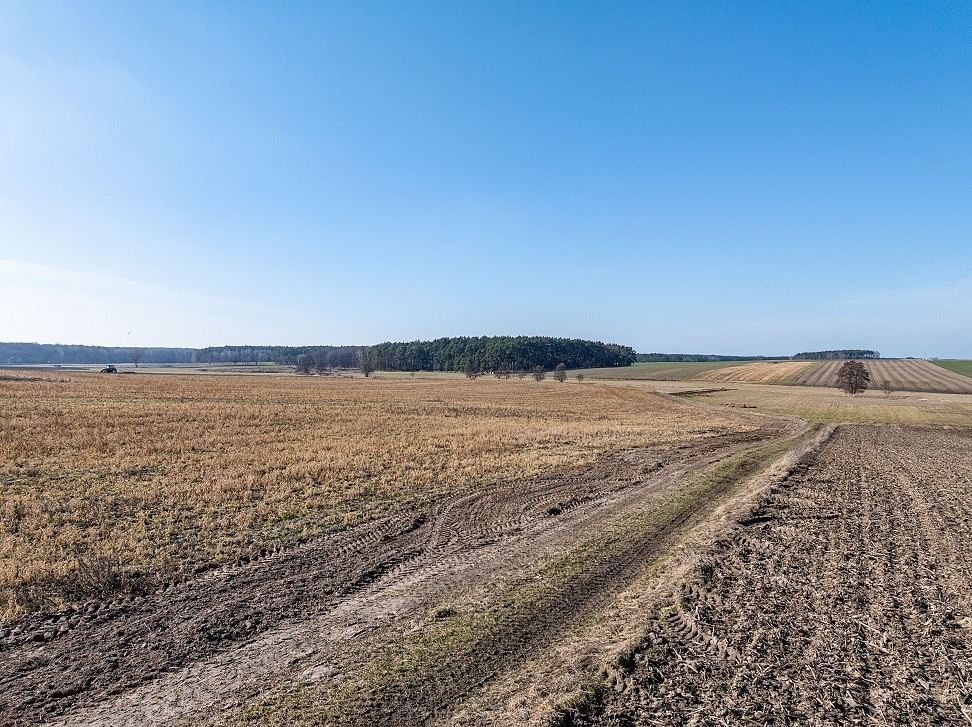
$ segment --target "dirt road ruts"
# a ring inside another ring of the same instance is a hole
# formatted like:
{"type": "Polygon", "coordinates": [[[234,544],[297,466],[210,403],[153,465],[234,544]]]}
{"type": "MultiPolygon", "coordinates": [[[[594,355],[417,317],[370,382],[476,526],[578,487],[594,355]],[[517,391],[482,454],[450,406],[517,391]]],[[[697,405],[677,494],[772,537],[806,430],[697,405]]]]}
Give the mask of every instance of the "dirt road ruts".
{"type": "MultiPolygon", "coordinates": [[[[599,517],[689,471],[782,434],[779,421],[756,433],[717,435],[690,448],[635,450],[602,459],[596,466],[544,478],[498,484],[463,498],[447,498],[423,510],[393,514],[385,519],[251,562],[215,570],[151,596],[110,603],[94,603],[43,619],[24,620],[0,639],[0,724],[23,725],[59,720],[66,724],[162,724],[190,718],[249,685],[257,692],[277,674],[305,666],[311,671],[331,669],[324,658],[340,658],[346,641],[364,638],[387,622],[404,618],[418,603],[426,607],[436,593],[487,578],[501,570],[512,554],[550,555],[545,547],[567,538],[578,523],[596,524],[599,517]]],[[[584,593],[611,588],[610,574],[593,573],[584,593]]],[[[540,629],[547,636],[558,612],[540,629]]]]}

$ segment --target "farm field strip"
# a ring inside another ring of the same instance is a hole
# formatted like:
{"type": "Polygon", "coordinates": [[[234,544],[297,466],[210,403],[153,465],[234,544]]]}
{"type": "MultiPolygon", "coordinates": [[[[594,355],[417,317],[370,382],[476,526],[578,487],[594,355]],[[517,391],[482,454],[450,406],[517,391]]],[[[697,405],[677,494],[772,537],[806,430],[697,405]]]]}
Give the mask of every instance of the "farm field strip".
{"type": "Polygon", "coordinates": [[[677,599],[651,616],[645,637],[614,671],[609,682],[570,717],[569,725],[632,725],[638,715],[651,715],[651,724],[679,725],[702,713],[713,723],[732,723],[745,719],[755,724],[968,724],[972,717],[972,523],[969,503],[972,486],[972,431],[844,426],[817,455],[806,460],[718,545],[677,592],[677,599]]]}
{"type": "MultiPolygon", "coordinates": [[[[747,363],[725,368],[702,371],[696,378],[701,381],[714,382],[814,386],[835,388],[838,371],[844,362],[836,361],[792,361],[747,363]]],[[[972,393],[972,380],[927,361],[912,359],[876,359],[862,361],[870,375],[870,389],[882,389],[886,383],[895,391],[917,391],[967,394],[972,393]]]]}
{"type": "Polygon", "coordinates": [[[781,361],[777,362],[754,362],[721,369],[703,372],[698,378],[703,381],[722,382],[771,383],[782,384],[797,383],[809,370],[816,366],[816,362],[802,361],[781,361]]]}
{"type": "Polygon", "coordinates": [[[682,380],[695,378],[706,371],[738,366],[740,362],[734,361],[716,361],[712,362],[645,362],[635,363],[627,367],[580,369],[571,371],[570,375],[582,374],[586,377],[595,380],[682,380]]]}
{"type": "Polygon", "coordinates": [[[0,719],[49,720],[63,714],[66,724],[162,724],[188,719],[197,724],[216,704],[235,703],[240,689],[249,695],[229,723],[293,720],[295,704],[303,721],[319,723],[340,714],[344,724],[397,724],[419,722],[555,636],[569,619],[605,600],[713,500],[720,490],[682,488],[685,474],[792,431],[793,425],[769,422],[773,427],[713,436],[698,442],[629,450],[573,472],[500,484],[445,499],[263,558],[214,571],[153,595],[120,600],[29,621],[2,641],[0,719]],[[584,539],[601,538],[604,532],[615,534],[578,555],[570,555],[584,539]],[[637,527],[614,525],[634,513],[637,527]]]}
{"type": "MultiPolygon", "coordinates": [[[[888,382],[892,389],[902,391],[923,391],[930,392],[968,394],[972,393],[972,380],[937,366],[928,361],[913,359],[880,359],[863,361],[871,377],[870,388],[880,389],[888,382]]],[[[836,386],[836,374],[843,362],[837,361],[827,361],[821,363],[796,383],[804,385],[831,387],[836,386]]]]}
{"type": "Polygon", "coordinates": [[[972,378],[972,360],[950,359],[937,359],[930,362],[957,374],[972,378]]]}
{"type": "Polygon", "coordinates": [[[305,540],[459,492],[473,492],[482,484],[592,464],[605,453],[650,444],[689,443],[728,432],[753,430],[759,424],[727,413],[693,411],[646,391],[530,381],[380,380],[283,376],[205,376],[64,374],[12,371],[0,384],[0,449],[5,453],[0,468],[0,518],[6,525],[0,531],[0,620],[114,594],[150,592],[197,569],[305,540]]]}

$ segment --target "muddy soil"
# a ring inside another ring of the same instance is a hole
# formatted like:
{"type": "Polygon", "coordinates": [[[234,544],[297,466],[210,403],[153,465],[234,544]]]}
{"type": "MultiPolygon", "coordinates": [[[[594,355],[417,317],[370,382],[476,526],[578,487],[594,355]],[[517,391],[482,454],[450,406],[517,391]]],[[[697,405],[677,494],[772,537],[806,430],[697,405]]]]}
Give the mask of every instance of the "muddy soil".
{"type": "Polygon", "coordinates": [[[562,725],[650,725],[803,724],[826,725],[867,724],[972,724],[972,430],[929,430],[843,425],[817,454],[806,460],[713,550],[668,606],[645,616],[651,626],[641,644],[618,662],[595,696],[579,709],[561,715],[562,725]]]}
{"type": "MultiPolygon", "coordinates": [[[[105,603],[91,602],[61,613],[27,618],[0,633],[0,724],[196,724],[204,717],[258,698],[266,688],[283,680],[327,681],[389,642],[400,628],[450,595],[469,588],[489,589],[508,569],[532,558],[545,559],[570,546],[576,532],[595,532],[603,520],[633,506],[661,498],[681,477],[730,455],[793,432],[793,425],[767,419],[764,430],[743,434],[717,434],[690,446],[635,450],[604,458],[594,466],[543,478],[498,484],[464,497],[444,499],[419,510],[392,514],[385,519],[290,549],[209,572],[150,596],[105,603]]],[[[353,722],[372,724],[420,723],[515,660],[553,638],[572,614],[607,596],[699,509],[712,503],[690,501],[654,532],[643,533],[619,562],[600,563],[540,612],[506,630],[503,640],[480,644],[473,664],[455,668],[433,688],[375,694],[378,702],[361,705],[353,722]],[[386,700],[399,700],[404,713],[386,700]]]]}

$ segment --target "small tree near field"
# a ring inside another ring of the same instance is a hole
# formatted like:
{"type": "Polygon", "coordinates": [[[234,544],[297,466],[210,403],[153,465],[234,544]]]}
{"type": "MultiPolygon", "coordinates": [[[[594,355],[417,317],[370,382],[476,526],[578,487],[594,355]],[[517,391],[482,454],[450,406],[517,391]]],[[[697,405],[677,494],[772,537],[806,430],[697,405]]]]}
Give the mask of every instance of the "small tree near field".
{"type": "Polygon", "coordinates": [[[476,379],[481,372],[479,364],[475,359],[470,359],[467,363],[464,370],[466,377],[470,379],[476,379]]]}
{"type": "Polygon", "coordinates": [[[375,371],[375,367],[367,352],[362,352],[359,362],[359,371],[367,378],[375,371]]]}
{"type": "Polygon", "coordinates": [[[576,379],[578,383],[580,383],[584,381],[585,376],[584,374],[580,372],[576,374],[576,379]]]}
{"type": "Polygon", "coordinates": [[[541,381],[545,379],[545,369],[541,366],[536,366],[533,370],[532,374],[535,381],[541,381]]]}
{"type": "Polygon", "coordinates": [[[893,386],[889,380],[885,379],[880,387],[885,396],[886,397],[890,397],[894,390],[893,386]]]}
{"type": "Polygon", "coordinates": [[[861,362],[852,360],[844,363],[838,371],[836,379],[837,386],[848,394],[855,395],[861,393],[867,389],[870,378],[865,366],[861,362]]]}
{"type": "Polygon", "coordinates": [[[566,381],[567,377],[565,364],[562,362],[556,366],[554,373],[554,377],[557,381],[562,383],[566,381]]]}
{"type": "Polygon", "coordinates": [[[142,357],[142,351],[137,348],[131,350],[131,358],[135,368],[138,368],[138,364],[142,357]]]}
{"type": "Polygon", "coordinates": [[[327,359],[326,354],[322,349],[314,352],[312,356],[313,358],[315,371],[319,375],[324,375],[327,371],[327,359]]]}
{"type": "Polygon", "coordinates": [[[313,357],[309,354],[300,354],[297,358],[297,372],[303,374],[309,374],[314,364],[313,357]]]}

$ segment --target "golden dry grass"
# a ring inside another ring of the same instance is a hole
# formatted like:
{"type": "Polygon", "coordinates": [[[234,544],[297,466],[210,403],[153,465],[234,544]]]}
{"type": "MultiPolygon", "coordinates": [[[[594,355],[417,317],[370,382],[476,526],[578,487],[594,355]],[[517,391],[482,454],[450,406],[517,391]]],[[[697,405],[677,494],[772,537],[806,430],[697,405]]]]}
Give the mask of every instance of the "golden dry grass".
{"type": "Polygon", "coordinates": [[[705,371],[696,377],[699,380],[715,382],[736,382],[774,384],[794,384],[811,369],[817,366],[819,362],[813,361],[780,361],[778,362],[756,362],[725,368],[714,369],[705,371]]]}
{"type": "Polygon", "coordinates": [[[731,389],[698,395],[698,401],[734,407],[751,407],[763,412],[798,416],[811,422],[857,422],[878,424],[972,426],[972,395],[944,394],[909,392],[894,392],[888,396],[876,391],[869,391],[857,396],[852,396],[835,389],[798,386],[776,386],[733,384],[731,389]]]}
{"type": "Polygon", "coordinates": [[[657,442],[687,441],[723,430],[752,428],[729,412],[709,414],[636,389],[544,381],[373,380],[282,376],[196,376],[67,374],[68,378],[0,371],[0,489],[0,619],[82,598],[153,587],[198,565],[227,561],[260,547],[290,543],[431,498],[498,479],[520,477],[592,461],[600,452],[657,442]]]}

